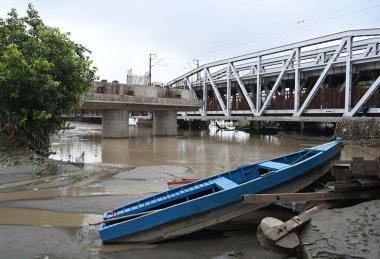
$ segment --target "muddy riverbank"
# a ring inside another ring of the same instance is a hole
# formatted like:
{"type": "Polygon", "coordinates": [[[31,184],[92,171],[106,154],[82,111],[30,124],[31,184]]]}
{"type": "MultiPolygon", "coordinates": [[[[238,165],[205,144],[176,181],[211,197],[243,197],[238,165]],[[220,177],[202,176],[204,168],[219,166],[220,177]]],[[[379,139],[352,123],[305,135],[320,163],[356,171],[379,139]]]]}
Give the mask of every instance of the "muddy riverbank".
{"type": "MultiPolygon", "coordinates": [[[[154,245],[101,245],[96,227],[88,225],[100,220],[103,212],[129,202],[166,189],[166,183],[174,178],[193,177],[204,177],[248,163],[267,159],[321,143],[326,139],[299,138],[295,139],[286,136],[252,135],[242,132],[204,132],[183,132],[180,136],[164,138],[154,138],[149,130],[130,127],[131,136],[125,140],[102,140],[100,125],[77,123],[74,129],[63,132],[53,141],[54,161],[44,159],[34,154],[0,144],[0,226],[0,258],[79,258],[233,258],[282,258],[284,257],[260,248],[256,236],[256,224],[248,225],[238,230],[208,231],[154,245]],[[59,161],[73,160],[84,152],[85,166],[81,167],[59,161]],[[37,171],[47,168],[46,164],[53,164],[56,171],[51,177],[37,171]]],[[[357,150],[346,147],[342,157],[346,159],[358,154],[357,150]]],[[[367,153],[377,153],[377,147],[367,147],[367,153]]]]}
{"type": "MultiPolygon", "coordinates": [[[[14,163],[4,163],[0,172],[1,176],[0,181],[0,245],[0,258],[54,258],[186,258],[227,258],[231,255],[238,255],[242,258],[250,258],[258,256],[262,258],[281,258],[281,256],[260,249],[256,240],[254,226],[238,231],[208,231],[195,234],[188,237],[154,245],[111,245],[103,246],[98,235],[97,228],[88,224],[100,221],[103,212],[120,205],[166,189],[166,182],[174,177],[188,177],[192,175],[192,171],[186,167],[167,165],[132,167],[89,165],[82,168],[68,164],[57,163],[58,169],[55,175],[46,177],[36,176],[34,172],[35,164],[29,158],[31,154],[25,153],[25,157],[18,151],[19,157],[13,157],[14,163]]],[[[2,162],[11,160],[4,159],[7,155],[1,152],[2,162]]]]}

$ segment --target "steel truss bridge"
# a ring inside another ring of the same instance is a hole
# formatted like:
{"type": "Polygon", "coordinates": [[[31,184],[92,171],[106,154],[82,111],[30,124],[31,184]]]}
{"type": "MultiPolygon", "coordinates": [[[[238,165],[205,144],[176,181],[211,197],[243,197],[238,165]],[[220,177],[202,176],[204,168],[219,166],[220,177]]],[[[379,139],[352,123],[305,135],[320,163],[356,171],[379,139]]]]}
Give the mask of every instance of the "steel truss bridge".
{"type": "Polygon", "coordinates": [[[367,117],[380,117],[380,28],[372,29],[346,31],[309,40],[226,59],[205,64],[169,82],[169,87],[188,88],[194,90],[198,98],[204,101],[204,107],[198,111],[183,113],[179,118],[196,119],[233,119],[292,121],[336,121],[346,118],[354,119],[364,114],[367,117]]]}

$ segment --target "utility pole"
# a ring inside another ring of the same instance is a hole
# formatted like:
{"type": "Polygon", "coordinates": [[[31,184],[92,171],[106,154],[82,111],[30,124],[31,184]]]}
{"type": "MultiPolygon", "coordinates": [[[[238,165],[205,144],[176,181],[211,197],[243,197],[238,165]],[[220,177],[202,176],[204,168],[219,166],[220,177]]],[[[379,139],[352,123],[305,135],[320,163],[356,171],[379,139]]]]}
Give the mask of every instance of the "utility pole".
{"type": "Polygon", "coordinates": [[[156,57],[156,54],[149,54],[149,73],[148,77],[149,75],[149,80],[148,85],[151,86],[152,84],[152,76],[151,71],[152,67],[152,63],[151,60],[152,62],[152,57],[156,57]]]}
{"type": "MultiPolygon", "coordinates": [[[[193,59],[193,61],[196,65],[196,68],[199,68],[199,59],[193,59]]],[[[199,80],[199,73],[197,73],[196,78],[197,83],[199,80]]]]}

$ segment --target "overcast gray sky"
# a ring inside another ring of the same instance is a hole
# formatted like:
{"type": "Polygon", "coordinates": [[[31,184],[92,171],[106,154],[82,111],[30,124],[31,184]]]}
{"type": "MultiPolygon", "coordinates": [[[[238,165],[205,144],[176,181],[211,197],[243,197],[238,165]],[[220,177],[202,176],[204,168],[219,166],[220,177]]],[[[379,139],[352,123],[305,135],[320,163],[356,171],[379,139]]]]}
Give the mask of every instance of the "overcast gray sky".
{"type": "Polygon", "coordinates": [[[127,69],[132,68],[134,74],[144,74],[148,69],[148,58],[150,53],[157,54],[153,63],[160,62],[152,68],[152,81],[165,83],[191,69],[193,59],[199,59],[201,64],[242,54],[248,53],[346,30],[380,27],[380,0],[212,0],[60,0],[0,0],[0,16],[4,17],[11,8],[16,8],[19,14],[24,17],[28,2],[31,2],[47,25],[60,28],[61,32],[71,32],[71,38],[92,50],[91,57],[97,67],[100,79],[117,80],[125,82],[127,69]]]}

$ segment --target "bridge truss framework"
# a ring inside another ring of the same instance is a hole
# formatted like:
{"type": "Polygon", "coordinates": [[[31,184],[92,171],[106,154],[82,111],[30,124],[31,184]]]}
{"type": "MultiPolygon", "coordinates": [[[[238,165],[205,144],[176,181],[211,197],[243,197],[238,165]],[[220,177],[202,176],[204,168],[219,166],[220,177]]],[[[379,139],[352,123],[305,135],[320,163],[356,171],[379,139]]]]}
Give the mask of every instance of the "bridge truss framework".
{"type": "Polygon", "coordinates": [[[334,121],[343,118],[353,118],[364,112],[366,116],[376,117],[380,116],[380,28],[372,29],[346,31],[309,40],[205,64],[169,82],[169,87],[188,88],[194,90],[199,99],[204,100],[204,107],[197,112],[188,112],[183,114],[183,118],[204,119],[211,118],[232,119],[240,117],[259,119],[289,120],[334,121]]]}

